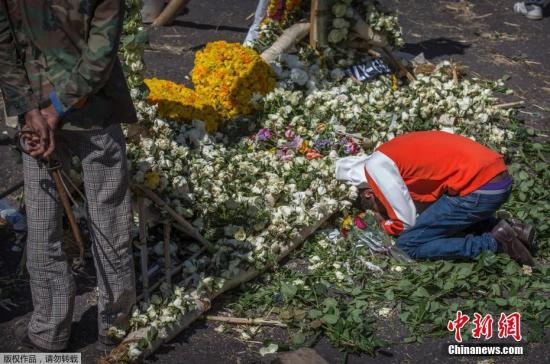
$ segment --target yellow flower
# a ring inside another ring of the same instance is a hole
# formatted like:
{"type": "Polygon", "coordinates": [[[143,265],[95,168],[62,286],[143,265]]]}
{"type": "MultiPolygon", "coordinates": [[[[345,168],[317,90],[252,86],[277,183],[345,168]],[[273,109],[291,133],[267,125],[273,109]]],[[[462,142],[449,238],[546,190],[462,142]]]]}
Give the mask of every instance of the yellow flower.
{"type": "Polygon", "coordinates": [[[274,72],[255,51],[236,43],[228,43],[224,41],[208,43],[204,50],[197,53],[192,76],[195,90],[173,82],[154,78],[144,80],[150,91],[147,100],[152,103],[158,105],[158,110],[161,116],[174,120],[186,122],[194,120],[203,120],[209,133],[215,131],[223,120],[252,113],[254,109],[251,102],[253,94],[257,93],[265,95],[275,87],[275,76],[274,72]]]}
{"type": "Polygon", "coordinates": [[[304,141],[303,141],[299,149],[299,152],[303,154],[306,154],[308,152],[310,143],[308,143],[310,142],[306,140],[304,141]]]}
{"type": "Polygon", "coordinates": [[[342,222],[341,227],[342,229],[347,230],[353,225],[353,217],[350,215],[348,215],[342,222]]]}
{"type": "Polygon", "coordinates": [[[320,124],[316,127],[316,131],[317,133],[321,133],[325,131],[327,126],[325,125],[327,124],[322,123],[320,124]]]}
{"type": "Polygon", "coordinates": [[[145,174],[145,179],[144,186],[148,188],[153,190],[157,188],[159,186],[160,182],[160,175],[157,173],[152,171],[145,174]]]}

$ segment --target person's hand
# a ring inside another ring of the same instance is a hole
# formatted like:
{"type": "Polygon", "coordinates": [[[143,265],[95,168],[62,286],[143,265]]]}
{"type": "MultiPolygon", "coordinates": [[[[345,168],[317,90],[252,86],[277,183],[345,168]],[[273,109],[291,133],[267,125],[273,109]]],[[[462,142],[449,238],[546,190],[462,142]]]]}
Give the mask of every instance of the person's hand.
{"type": "MultiPolygon", "coordinates": [[[[54,135],[59,123],[60,116],[55,108],[52,103],[51,105],[39,111],[45,120],[52,135],[51,139],[54,140],[53,135],[54,135]]],[[[47,157],[53,153],[55,147],[55,143],[50,143],[54,146],[50,148],[44,153],[44,157],[47,157]]]]}
{"type": "Polygon", "coordinates": [[[48,125],[51,130],[54,131],[56,130],[59,122],[59,118],[60,118],[59,114],[53,105],[54,104],[50,104],[49,106],[45,108],[40,110],[41,113],[48,125]]]}
{"type": "Polygon", "coordinates": [[[36,136],[24,136],[27,147],[27,152],[34,157],[45,157],[47,153],[51,154],[55,148],[55,142],[52,130],[50,129],[46,120],[38,109],[34,109],[27,112],[24,117],[24,130],[30,130],[36,133],[36,136]]]}

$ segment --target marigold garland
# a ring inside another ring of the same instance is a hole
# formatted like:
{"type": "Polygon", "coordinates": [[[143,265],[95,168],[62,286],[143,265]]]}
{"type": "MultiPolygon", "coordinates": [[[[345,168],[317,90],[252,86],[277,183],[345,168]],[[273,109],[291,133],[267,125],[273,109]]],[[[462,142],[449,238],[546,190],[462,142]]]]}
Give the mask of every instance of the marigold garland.
{"type": "Polygon", "coordinates": [[[271,68],[253,49],[245,47],[237,43],[228,43],[223,40],[207,44],[204,50],[196,53],[195,66],[192,72],[192,79],[196,92],[208,100],[224,118],[230,118],[240,115],[250,114],[254,109],[251,102],[252,96],[256,93],[264,95],[273,89],[276,81],[275,74],[271,68]]]}
{"type": "Polygon", "coordinates": [[[192,72],[192,80],[195,87],[195,91],[180,84],[154,78],[145,80],[146,84],[150,90],[148,101],[158,105],[160,115],[173,120],[183,121],[200,120],[205,121],[208,131],[215,131],[224,119],[228,119],[241,115],[248,115],[254,111],[254,107],[251,102],[254,94],[264,95],[274,88],[276,80],[274,70],[253,50],[236,43],[228,43],[223,40],[207,44],[204,50],[196,53],[195,66],[192,72]]]}
{"type": "Polygon", "coordinates": [[[158,111],[163,117],[174,120],[183,121],[201,120],[205,122],[207,130],[211,131],[215,131],[222,117],[206,99],[196,92],[183,85],[175,83],[171,81],[154,78],[152,79],[146,79],[145,83],[149,89],[149,94],[146,99],[151,103],[158,105],[158,111]]]}

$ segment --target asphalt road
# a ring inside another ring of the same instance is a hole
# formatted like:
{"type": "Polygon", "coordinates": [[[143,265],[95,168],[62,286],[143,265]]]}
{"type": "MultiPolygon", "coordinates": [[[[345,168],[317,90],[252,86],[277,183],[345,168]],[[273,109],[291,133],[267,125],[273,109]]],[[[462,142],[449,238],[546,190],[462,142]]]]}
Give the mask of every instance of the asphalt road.
{"type": "MultiPolygon", "coordinates": [[[[388,0],[381,2],[398,12],[407,43],[403,50],[413,54],[423,53],[430,60],[452,59],[468,66],[469,75],[480,75],[493,79],[509,75],[508,85],[516,91],[504,101],[525,100],[525,107],[519,114],[545,138],[550,129],[550,15],[547,8],[545,20],[530,21],[512,12],[513,0],[487,0],[465,1],[388,0]]],[[[151,46],[145,56],[149,75],[189,84],[188,76],[192,68],[195,51],[202,48],[207,42],[221,39],[242,42],[252,20],[247,18],[254,12],[256,2],[252,0],[194,0],[171,26],[150,31],[151,46]]],[[[146,361],[153,363],[241,363],[270,362],[271,358],[261,358],[258,353],[262,340],[271,337],[285,339],[286,333],[282,330],[266,330],[251,342],[244,342],[231,335],[215,332],[216,324],[201,319],[146,361]]],[[[32,308],[28,283],[25,278],[16,280],[15,270],[21,254],[11,252],[10,237],[0,232],[0,280],[7,285],[19,307],[11,312],[0,311],[0,351],[16,351],[21,349],[13,338],[13,324],[20,317],[29,313],[32,308]]],[[[83,352],[84,363],[92,363],[97,356],[92,345],[97,335],[93,288],[94,279],[80,281],[73,327],[72,349],[83,352]]],[[[379,355],[374,358],[366,356],[348,356],[348,363],[390,363],[457,362],[444,353],[443,346],[449,341],[441,339],[413,345],[400,345],[391,349],[392,356],[379,355]]],[[[7,141],[0,141],[0,192],[21,178],[21,167],[11,151],[7,141]]],[[[550,340],[544,343],[529,346],[525,357],[498,359],[498,363],[520,362],[547,363],[550,352],[550,340]]],[[[344,362],[344,355],[329,345],[324,339],[314,349],[330,363],[344,362]]],[[[397,338],[404,337],[403,328],[393,321],[379,327],[380,332],[397,338]]],[[[239,293],[233,293],[214,305],[214,313],[221,311],[239,293]]],[[[480,357],[473,359],[460,359],[459,362],[474,363],[486,358],[480,357]]],[[[0,132],[8,130],[1,122],[0,132]]]]}

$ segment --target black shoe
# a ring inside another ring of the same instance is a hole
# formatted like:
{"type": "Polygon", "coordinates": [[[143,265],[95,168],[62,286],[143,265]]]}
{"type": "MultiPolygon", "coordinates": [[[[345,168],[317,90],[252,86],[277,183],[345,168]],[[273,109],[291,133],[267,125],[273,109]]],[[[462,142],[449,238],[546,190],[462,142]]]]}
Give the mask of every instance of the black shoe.
{"type": "Polygon", "coordinates": [[[518,238],[527,248],[530,252],[534,252],[537,248],[536,241],[535,243],[536,235],[536,231],[534,226],[524,223],[517,219],[507,219],[507,221],[511,227],[512,227],[518,238]]]}
{"type": "Polygon", "coordinates": [[[100,336],[99,336],[96,344],[95,347],[98,352],[103,355],[108,354],[114,349],[117,347],[119,341],[113,339],[100,336]]]}
{"type": "Polygon", "coordinates": [[[504,220],[501,220],[492,230],[491,234],[497,243],[497,252],[502,252],[508,255],[522,265],[527,265],[534,266],[535,262],[529,251],[525,246],[518,238],[513,228],[504,220]]]}

